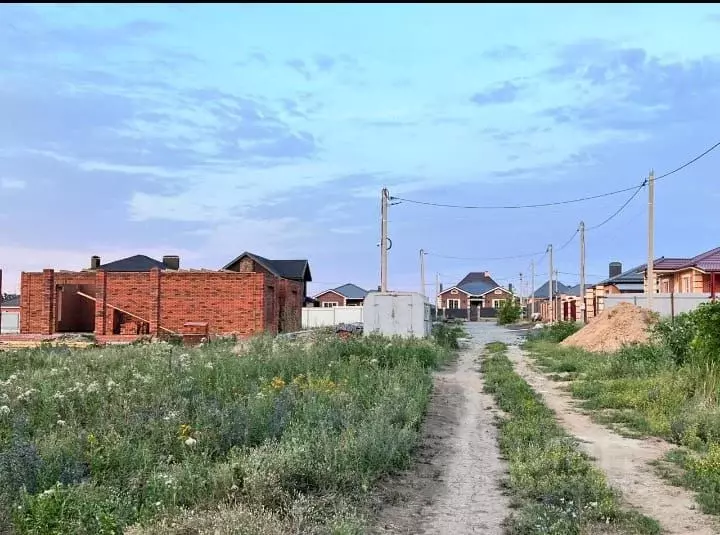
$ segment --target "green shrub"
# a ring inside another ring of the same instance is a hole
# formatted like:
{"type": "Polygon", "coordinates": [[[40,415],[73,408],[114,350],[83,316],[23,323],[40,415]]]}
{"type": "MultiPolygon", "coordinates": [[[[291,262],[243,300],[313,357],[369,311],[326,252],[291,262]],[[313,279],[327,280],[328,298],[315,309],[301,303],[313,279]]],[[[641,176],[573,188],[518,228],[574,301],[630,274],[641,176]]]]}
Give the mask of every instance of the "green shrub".
{"type": "Polygon", "coordinates": [[[459,348],[459,344],[458,340],[465,334],[464,330],[461,324],[451,323],[437,323],[433,325],[432,332],[432,336],[436,343],[442,347],[449,349],[455,349],[459,348]]]}
{"type": "Polygon", "coordinates": [[[521,319],[522,315],[522,309],[518,301],[514,298],[503,301],[498,311],[497,321],[499,325],[505,325],[515,323],[521,319]]]}
{"type": "Polygon", "coordinates": [[[667,318],[660,321],[653,326],[652,333],[659,344],[670,350],[676,363],[680,365],[684,364],[688,359],[690,352],[692,342],[696,334],[696,325],[694,316],[689,313],[683,313],[673,319],[667,318]]]}
{"type": "Polygon", "coordinates": [[[576,332],[582,327],[582,324],[575,322],[566,322],[562,321],[546,325],[539,329],[534,329],[529,332],[527,337],[528,341],[546,341],[558,343],[562,341],[576,332]]]}

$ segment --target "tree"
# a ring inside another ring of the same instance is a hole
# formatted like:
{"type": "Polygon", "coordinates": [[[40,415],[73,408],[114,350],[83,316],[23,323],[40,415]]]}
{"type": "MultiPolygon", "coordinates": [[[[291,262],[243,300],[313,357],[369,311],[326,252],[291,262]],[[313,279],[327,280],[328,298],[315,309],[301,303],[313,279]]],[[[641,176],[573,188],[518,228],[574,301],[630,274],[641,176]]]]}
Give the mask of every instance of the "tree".
{"type": "Polygon", "coordinates": [[[513,296],[511,299],[504,300],[498,311],[497,321],[499,325],[504,325],[514,323],[520,320],[522,315],[521,308],[519,301],[513,296]]]}

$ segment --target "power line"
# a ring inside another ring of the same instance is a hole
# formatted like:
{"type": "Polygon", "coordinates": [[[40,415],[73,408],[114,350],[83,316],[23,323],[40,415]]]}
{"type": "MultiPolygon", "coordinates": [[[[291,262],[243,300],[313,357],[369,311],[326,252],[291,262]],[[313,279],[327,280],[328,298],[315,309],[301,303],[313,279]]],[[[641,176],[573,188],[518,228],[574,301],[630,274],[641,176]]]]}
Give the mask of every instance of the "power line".
{"type": "Polygon", "coordinates": [[[391,199],[401,202],[436,207],[463,209],[479,209],[483,210],[504,209],[515,209],[538,208],[555,206],[582,202],[615,195],[629,191],[635,188],[632,187],[596,195],[567,200],[536,204],[518,205],[494,206],[462,205],[447,204],[424,201],[420,201],[406,198],[393,196],[391,199]]]}
{"type": "MultiPolygon", "coordinates": [[[[640,186],[634,186],[599,194],[572,199],[543,203],[519,205],[505,205],[491,206],[469,205],[460,205],[422,201],[394,196],[389,199],[394,201],[435,207],[465,209],[493,210],[500,209],[520,209],[549,207],[583,202],[616,195],[627,192],[634,191],[636,196],[638,190],[644,186],[645,182],[640,186]]],[[[678,167],[666,173],[655,178],[656,181],[672,175],[693,164],[720,146],[719,141],[702,153],[678,167]]],[[[600,224],[596,228],[605,223],[600,224]]]]}
{"type": "Polygon", "coordinates": [[[508,256],[502,257],[461,257],[451,256],[427,252],[427,255],[439,258],[456,260],[475,261],[487,261],[506,260],[524,258],[528,258],[543,254],[542,252],[538,252],[525,254],[508,256]]]}
{"type": "Polygon", "coordinates": [[[596,225],[587,228],[586,231],[591,231],[599,228],[603,226],[619,215],[630,203],[647,184],[647,179],[641,185],[637,187],[631,196],[612,214],[600,223],[596,225]]]}
{"type": "Polygon", "coordinates": [[[668,177],[691,165],[705,156],[720,146],[720,142],[717,142],[712,146],[702,153],[696,157],[675,169],[662,175],[655,177],[655,181],[668,177]]]}

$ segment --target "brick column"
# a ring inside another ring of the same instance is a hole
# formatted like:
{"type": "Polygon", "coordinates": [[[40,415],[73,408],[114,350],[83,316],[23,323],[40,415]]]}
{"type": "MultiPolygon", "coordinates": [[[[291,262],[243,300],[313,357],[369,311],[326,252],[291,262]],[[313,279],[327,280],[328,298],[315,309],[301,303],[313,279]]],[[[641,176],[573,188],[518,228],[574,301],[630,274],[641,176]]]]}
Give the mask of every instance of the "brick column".
{"type": "Polygon", "coordinates": [[[151,335],[158,336],[160,335],[160,309],[161,287],[161,272],[158,268],[154,268],[150,271],[151,289],[151,312],[149,320],[149,330],[151,335]]]}
{"type": "Polygon", "coordinates": [[[104,271],[96,271],[96,287],[95,318],[95,335],[106,335],[106,313],[107,273],[104,271]]]}
{"type": "Polygon", "coordinates": [[[41,320],[42,324],[41,329],[41,334],[51,334],[55,332],[55,294],[54,273],[54,269],[44,269],[42,281],[42,297],[41,320]]]}

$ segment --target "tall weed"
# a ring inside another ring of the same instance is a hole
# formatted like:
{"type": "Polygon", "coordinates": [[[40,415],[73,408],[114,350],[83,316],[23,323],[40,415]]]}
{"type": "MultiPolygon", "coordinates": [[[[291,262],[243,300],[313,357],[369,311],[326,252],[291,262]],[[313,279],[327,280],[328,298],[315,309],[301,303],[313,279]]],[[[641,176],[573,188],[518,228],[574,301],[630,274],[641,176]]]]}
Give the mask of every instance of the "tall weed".
{"type": "Polygon", "coordinates": [[[18,533],[119,533],[128,525],[172,518],[183,510],[241,503],[283,519],[302,496],[336,497],[347,502],[356,499],[381,475],[406,466],[416,444],[431,385],[430,370],[445,361],[450,352],[433,341],[392,339],[370,336],[342,341],[331,335],[311,345],[258,338],[240,356],[233,351],[233,341],[216,342],[191,350],[163,342],[72,351],[61,348],[42,348],[9,353],[0,360],[0,521],[11,522],[18,533]]]}

